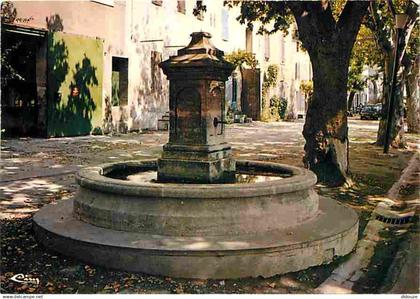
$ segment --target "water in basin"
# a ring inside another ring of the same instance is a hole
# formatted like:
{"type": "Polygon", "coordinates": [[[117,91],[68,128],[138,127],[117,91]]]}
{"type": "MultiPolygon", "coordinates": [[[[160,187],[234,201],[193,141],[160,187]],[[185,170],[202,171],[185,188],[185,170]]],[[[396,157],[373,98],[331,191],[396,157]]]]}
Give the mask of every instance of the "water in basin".
{"type": "MultiPolygon", "coordinates": [[[[148,169],[144,170],[140,170],[137,168],[131,169],[114,169],[104,175],[110,178],[121,180],[129,181],[140,184],[143,183],[157,183],[157,171],[148,169]]],[[[234,184],[242,184],[264,182],[279,180],[293,176],[289,173],[280,173],[256,171],[238,170],[235,173],[235,180],[234,184]]],[[[233,183],[231,182],[225,182],[228,183],[233,183]]]]}

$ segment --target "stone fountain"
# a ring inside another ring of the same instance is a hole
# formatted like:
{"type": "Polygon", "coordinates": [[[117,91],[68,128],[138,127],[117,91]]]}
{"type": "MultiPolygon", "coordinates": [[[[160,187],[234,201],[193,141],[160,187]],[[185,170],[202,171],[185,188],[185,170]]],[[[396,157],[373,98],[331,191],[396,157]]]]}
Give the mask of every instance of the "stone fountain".
{"type": "Polygon", "coordinates": [[[358,218],[355,212],[328,198],[319,197],[313,188],[318,178],[308,170],[276,163],[233,160],[230,147],[225,139],[224,84],[234,67],[223,59],[223,52],[212,46],[210,33],[195,32],[188,47],[178,50],[178,54],[160,64],[170,83],[170,123],[169,142],[165,145],[160,159],[111,163],[83,169],[75,177],[80,187],[73,199],[46,206],[34,215],[34,230],[39,241],[50,249],[86,262],[116,269],[175,277],[219,279],[262,276],[266,277],[331,262],[334,257],[348,254],[357,242],[358,218]]]}

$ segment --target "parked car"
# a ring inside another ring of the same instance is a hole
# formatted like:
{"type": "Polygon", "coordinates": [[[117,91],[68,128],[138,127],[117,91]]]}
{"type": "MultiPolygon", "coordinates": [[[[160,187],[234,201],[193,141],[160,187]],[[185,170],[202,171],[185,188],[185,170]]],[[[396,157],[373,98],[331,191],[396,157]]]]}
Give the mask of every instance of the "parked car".
{"type": "Polygon", "coordinates": [[[367,105],[361,109],[361,110],[360,114],[361,120],[367,119],[371,119],[378,120],[381,116],[382,104],[376,104],[374,105],[367,105]]]}

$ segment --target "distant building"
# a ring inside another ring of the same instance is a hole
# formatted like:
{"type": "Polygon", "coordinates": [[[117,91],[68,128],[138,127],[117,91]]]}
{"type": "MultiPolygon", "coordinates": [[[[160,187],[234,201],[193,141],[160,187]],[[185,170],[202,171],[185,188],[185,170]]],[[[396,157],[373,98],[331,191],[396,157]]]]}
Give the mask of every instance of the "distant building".
{"type": "Polygon", "coordinates": [[[267,68],[271,64],[276,64],[280,66],[279,73],[279,81],[277,86],[278,87],[271,91],[271,95],[276,94],[280,97],[288,100],[288,112],[290,112],[296,117],[306,115],[307,102],[305,105],[305,98],[300,89],[300,85],[302,81],[312,80],[312,66],[307,52],[302,48],[301,43],[295,36],[294,31],[297,29],[292,25],[288,35],[284,36],[281,32],[272,35],[270,39],[270,58],[264,62],[263,69],[267,68]]]}
{"type": "MultiPolygon", "coordinates": [[[[226,94],[231,99],[235,95],[240,109],[258,120],[260,108],[262,76],[270,64],[279,64],[280,72],[278,86],[269,92],[288,99],[290,109],[294,109],[295,114],[305,114],[305,101],[299,89],[301,80],[309,80],[312,76],[308,55],[300,49],[298,41],[290,34],[284,38],[281,32],[266,37],[248,30],[236,20],[240,8],[229,9],[223,6],[223,0],[202,1],[114,0],[97,1],[11,1],[17,13],[7,24],[2,24],[2,47],[16,47],[9,59],[16,70],[25,80],[12,77],[2,89],[2,128],[13,135],[67,136],[88,134],[98,128],[112,128],[121,132],[129,130],[156,129],[158,121],[168,110],[168,82],[158,66],[160,62],[188,44],[191,31],[206,31],[211,33],[213,44],[227,53],[241,48],[254,53],[260,63],[260,71],[244,73],[244,80],[231,79],[226,94]],[[200,4],[206,5],[206,11],[194,16],[193,9],[200,4]],[[245,98],[240,98],[242,88],[248,92],[245,98]]],[[[7,75],[2,69],[2,78],[7,75]]]]}
{"type": "Polygon", "coordinates": [[[362,77],[366,82],[365,86],[362,90],[358,91],[355,95],[352,103],[352,107],[349,107],[351,111],[356,111],[362,107],[368,104],[377,104],[382,102],[382,96],[383,98],[382,91],[382,74],[379,74],[377,69],[365,66],[362,73],[362,77]]]}

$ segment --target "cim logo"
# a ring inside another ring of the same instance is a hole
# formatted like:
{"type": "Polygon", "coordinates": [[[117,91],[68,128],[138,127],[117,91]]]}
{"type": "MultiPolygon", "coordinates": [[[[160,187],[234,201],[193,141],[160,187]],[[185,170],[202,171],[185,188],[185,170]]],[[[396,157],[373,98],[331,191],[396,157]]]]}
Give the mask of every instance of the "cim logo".
{"type": "Polygon", "coordinates": [[[39,285],[40,282],[38,278],[33,278],[28,275],[26,275],[19,273],[10,278],[13,281],[20,283],[25,283],[39,285]]]}

